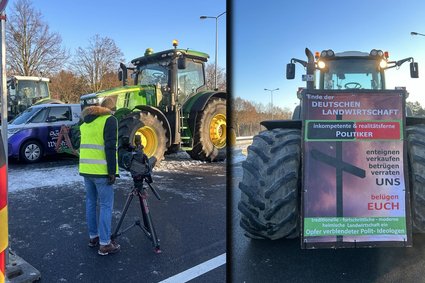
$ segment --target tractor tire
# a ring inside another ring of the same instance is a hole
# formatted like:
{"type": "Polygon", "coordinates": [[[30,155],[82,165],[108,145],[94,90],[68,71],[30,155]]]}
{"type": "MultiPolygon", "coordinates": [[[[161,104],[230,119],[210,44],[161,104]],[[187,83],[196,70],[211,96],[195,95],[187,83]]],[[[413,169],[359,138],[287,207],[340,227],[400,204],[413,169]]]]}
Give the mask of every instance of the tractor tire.
{"type": "Polygon", "coordinates": [[[199,112],[196,123],[194,133],[194,141],[192,150],[188,152],[192,159],[204,161],[223,161],[226,157],[226,100],[218,98],[212,98],[202,112],[199,112]]]}
{"type": "Polygon", "coordinates": [[[420,233],[425,233],[425,125],[416,125],[407,127],[407,145],[409,165],[408,168],[411,190],[411,201],[413,224],[413,232],[420,233]]]}
{"type": "Polygon", "coordinates": [[[28,164],[33,163],[39,162],[43,156],[44,152],[43,148],[39,142],[35,140],[29,140],[22,145],[20,149],[20,160],[28,164]]]}
{"type": "Polygon", "coordinates": [[[264,131],[254,137],[253,142],[248,148],[247,159],[242,163],[243,177],[239,185],[242,193],[238,208],[241,213],[240,225],[245,231],[245,236],[255,239],[265,239],[274,240],[282,238],[295,238],[299,236],[300,187],[301,143],[301,131],[294,129],[275,129],[268,131],[264,131]]]}
{"type": "Polygon", "coordinates": [[[168,140],[166,136],[166,130],[163,125],[163,122],[158,119],[157,116],[147,112],[134,112],[124,117],[119,123],[119,128],[118,132],[119,146],[123,137],[129,137],[131,144],[134,145],[134,138],[136,134],[141,136],[142,144],[144,147],[144,153],[149,157],[155,157],[158,163],[164,158],[164,154],[166,150],[166,144],[168,140]]]}

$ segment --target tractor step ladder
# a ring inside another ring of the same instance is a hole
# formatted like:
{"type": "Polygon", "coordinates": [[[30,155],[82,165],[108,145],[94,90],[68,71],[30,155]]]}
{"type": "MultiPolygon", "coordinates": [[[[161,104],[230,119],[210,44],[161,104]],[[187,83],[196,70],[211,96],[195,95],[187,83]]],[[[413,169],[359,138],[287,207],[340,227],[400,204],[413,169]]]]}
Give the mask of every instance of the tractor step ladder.
{"type": "Polygon", "coordinates": [[[192,138],[189,127],[188,128],[189,113],[184,114],[183,109],[182,107],[180,110],[180,121],[181,141],[181,148],[191,148],[192,142],[192,138]]]}

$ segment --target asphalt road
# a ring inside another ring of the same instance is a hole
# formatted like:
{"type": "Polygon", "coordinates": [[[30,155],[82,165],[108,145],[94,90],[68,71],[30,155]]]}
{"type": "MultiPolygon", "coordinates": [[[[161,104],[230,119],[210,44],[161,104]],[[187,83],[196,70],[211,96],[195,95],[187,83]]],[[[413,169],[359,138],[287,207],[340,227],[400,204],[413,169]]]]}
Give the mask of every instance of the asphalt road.
{"type": "Polygon", "coordinates": [[[270,241],[252,240],[244,236],[239,224],[239,212],[236,207],[240,197],[240,191],[237,186],[242,177],[241,163],[237,163],[232,167],[231,182],[231,230],[229,242],[230,249],[231,267],[230,277],[232,282],[301,282],[305,283],[312,282],[416,282],[425,282],[424,270],[425,266],[425,235],[413,235],[413,248],[384,248],[338,249],[302,250],[300,239],[270,241]]]}
{"type": "MultiPolygon", "coordinates": [[[[42,187],[9,193],[9,224],[10,246],[15,253],[41,272],[41,282],[159,282],[188,270],[218,257],[225,258],[226,248],[226,170],[225,163],[199,163],[195,166],[186,166],[189,161],[183,160],[180,167],[175,160],[171,170],[154,171],[153,178],[155,187],[161,196],[161,200],[157,200],[151,192],[148,200],[156,231],[160,240],[162,254],[155,254],[151,243],[137,226],[118,238],[122,251],[116,255],[99,256],[96,249],[92,249],[87,246],[88,240],[85,218],[84,186],[82,182],[77,182],[71,186],[42,187]]],[[[132,183],[127,180],[118,180],[115,187],[115,199],[113,221],[113,230],[117,223],[132,183]]],[[[225,282],[226,274],[225,264],[218,264],[218,267],[195,278],[190,282],[225,282]]],[[[48,160],[36,165],[24,165],[11,161],[9,172],[26,166],[30,171],[33,166],[42,167],[78,165],[74,158],[66,158],[58,161],[48,160]]],[[[139,200],[134,198],[124,221],[123,227],[127,227],[140,218],[140,209],[139,200]]],[[[60,178],[60,176],[40,176],[40,178],[60,178]]],[[[25,182],[24,173],[21,182],[25,182]]]]}

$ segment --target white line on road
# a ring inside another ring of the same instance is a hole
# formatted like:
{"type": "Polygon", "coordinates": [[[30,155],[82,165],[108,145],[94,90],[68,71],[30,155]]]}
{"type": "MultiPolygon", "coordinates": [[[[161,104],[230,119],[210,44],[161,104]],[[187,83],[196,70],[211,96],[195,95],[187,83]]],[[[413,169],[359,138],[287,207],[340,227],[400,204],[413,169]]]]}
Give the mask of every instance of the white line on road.
{"type": "Polygon", "coordinates": [[[193,279],[214,269],[226,263],[226,253],[223,254],[218,256],[214,258],[200,264],[180,273],[166,279],[158,283],[177,283],[186,282],[193,279]]]}

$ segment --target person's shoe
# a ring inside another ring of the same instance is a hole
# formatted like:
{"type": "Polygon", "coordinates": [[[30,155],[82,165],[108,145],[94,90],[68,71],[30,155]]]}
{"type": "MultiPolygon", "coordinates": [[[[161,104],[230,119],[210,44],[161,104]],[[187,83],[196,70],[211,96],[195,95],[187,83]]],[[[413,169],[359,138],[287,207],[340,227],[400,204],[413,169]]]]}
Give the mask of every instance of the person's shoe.
{"type": "Polygon", "coordinates": [[[88,245],[91,249],[92,248],[99,246],[99,238],[97,235],[97,237],[90,239],[88,245]]]}
{"type": "Polygon", "coordinates": [[[116,253],[120,251],[120,245],[116,243],[113,241],[111,241],[110,244],[106,245],[100,245],[99,247],[98,254],[104,256],[102,255],[106,255],[116,253]]]}

